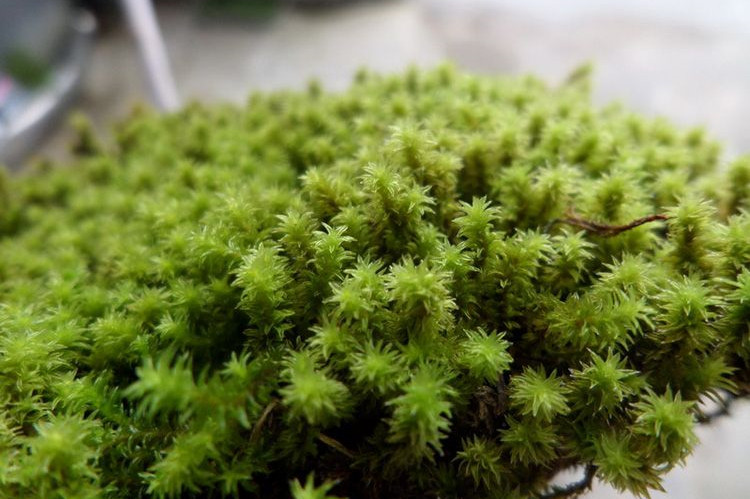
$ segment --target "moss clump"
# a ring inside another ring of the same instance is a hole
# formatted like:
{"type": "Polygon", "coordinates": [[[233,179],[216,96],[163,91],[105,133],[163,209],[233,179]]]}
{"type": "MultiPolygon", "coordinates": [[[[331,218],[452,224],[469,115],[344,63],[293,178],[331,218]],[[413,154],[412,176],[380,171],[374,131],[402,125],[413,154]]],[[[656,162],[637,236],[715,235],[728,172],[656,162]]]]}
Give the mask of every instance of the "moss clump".
{"type": "Polygon", "coordinates": [[[555,471],[578,463],[616,487],[644,495],[692,451],[698,398],[746,388],[750,350],[749,189],[735,180],[750,178],[747,158],[716,174],[720,148],[699,130],[680,131],[661,120],[647,120],[616,107],[592,109],[580,74],[558,89],[532,78],[500,79],[467,76],[443,67],[384,78],[361,72],[349,92],[330,96],[313,84],[308,92],[253,95],[244,108],[191,106],[168,117],[139,111],[116,130],[116,148],[103,147],[83,125],[75,167],[50,169],[3,182],[0,253],[0,497],[288,497],[531,497],[544,490],[555,471]]]}

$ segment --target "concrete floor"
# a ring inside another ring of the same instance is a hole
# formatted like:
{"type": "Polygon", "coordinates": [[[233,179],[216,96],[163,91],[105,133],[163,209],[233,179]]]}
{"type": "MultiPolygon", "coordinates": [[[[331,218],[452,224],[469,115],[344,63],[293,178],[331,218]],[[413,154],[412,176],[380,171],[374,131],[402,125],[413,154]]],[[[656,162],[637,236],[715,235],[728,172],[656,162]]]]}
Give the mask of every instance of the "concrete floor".
{"type": "MultiPolygon", "coordinates": [[[[728,156],[750,150],[750,127],[746,124],[750,111],[750,3],[745,0],[714,0],[710,3],[685,0],[631,0],[627,2],[592,0],[560,0],[384,0],[358,3],[319,10],[285,9],[268,24],[228,23],[200,19],[178,4],[164,4],[159,13],[182,100],[241,102],[253,89],[300,88],[313,76],[330,89],[345,89],[355,69],[363,65],[379,71],[396,71],[412,63],[428,66],[447,59],[468,70],[486,73],[536,72],[551,81],[559,81],[572,67],[589,60],[596,63],[596,100],[602,103],[617,99],[644,113],[663,115],[684,125],[703,124],[727,144],[728,156]]],[[[730,417],[698,430],[702,442],[685,467],[670,473],[665,482],[666,491],[652,496],[688,499],[737,499],[750,497],[750,403],[740,403],[730,417]]],[[[99,40],[78,106],[101,130],[124,116],[134,102],[149,100],[140,64],[127,31],[115,30],[99,40]]],[[[67,132],[58,132],[38,153],[62,158],[67,132]]],[[[599,484],[587,498],[625,497],[599,484]]]]}
{"type": "MultiPolygon", "coordinates": [[[[379,71],[396,71],[411,63],[428,66],[449,59],[461,67],[483,73],[535,73],[556,82],[579,63],[592,60],[596,66],[596,99],[600,102],[622,100],[631,107],[650,114],[663,114],[684,125],[704,124],[735,153],[750,149],[750,127],[743,125],[750,111],[750,2],[743,0],[716,0],[709,2],[674,0],[617,2],[596,0],[568,0],[562,10],[556,0],[380,0],[314,10],[285,9],[267,24],[202,20],[176,2],[161,6],[160,15],[180,93],[185,100],[242,101],[251,89],[300,88],[313,76],[332,89],[345,89],[355,69],[363,65],[379,71]]],[[[115,30],[102,39],[97,48],[81,106],[104,123],[123,115],[134,101],[149,99],[136,53],[126,30],[115,30]]]]}

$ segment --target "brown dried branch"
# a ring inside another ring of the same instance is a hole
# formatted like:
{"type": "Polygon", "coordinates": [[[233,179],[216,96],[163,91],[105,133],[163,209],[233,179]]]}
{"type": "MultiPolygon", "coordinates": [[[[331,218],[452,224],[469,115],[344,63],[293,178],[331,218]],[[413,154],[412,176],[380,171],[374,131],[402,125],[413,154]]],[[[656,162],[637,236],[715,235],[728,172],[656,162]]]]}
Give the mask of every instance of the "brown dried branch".
{"type": "Polygon", "coordinates": [[[272,399],[267,405],[264,409],[260,416],[258,420],[255,424],[251,432],[250,439],[251,442],[256,442],[260,436],[261,431],[263,426],[273,410],[276,408],[279,402],[277,399],[272,399]]]}
{"type": "Polygon", "coordinates": [[[731,395],[721,400],[717,409],[710,412],[696,411],[696,421],[700,424],[709,424],[721,417],[729,415],[729,410],[736,397],[731,395]]]}
{"type": "Polygon", "coordinates": [[[588,464],[585,469],[584,475],[579,481],[573,482],[563,486],[552,486],[549,491],[538,495],[538,499],[556,499],[576,497],[585,492],[591,489],[596,472],[596,467],[592,464],[588,464]]]}
{"type": "Polygon", "coordinates": [[[319,433],[317,438],[323,443],[336,450],[351,459],[354,459],[354,453],[348,449],[341,443],[337,440],[330,437],[322,433],[319,433]]]}
{"type": "Polygon", "coordinates": [[[700,424],[709,424],[721,417],[730,415],[730,410],[732,405],[736,400],[748,397],[750,394],[750,386],[741,386],[733,393],[729,393],[718,402],[718,408],[710,412],[696,411],[696,421],[700,424]]]}
{"type": "Polygon", "coordinates": [[[650,222],[668,220],[669,216],[665,214],[656,214],[643,217],[634,220],[626,224],[620,225],[613,225],[605,224],[584,219],[578,216],[573,213],[569,213],[566,217],[555,220],[553,223],[563,223],[577,227],[589,232],[594,233],[603,237],[612,237],[650,222]]]}

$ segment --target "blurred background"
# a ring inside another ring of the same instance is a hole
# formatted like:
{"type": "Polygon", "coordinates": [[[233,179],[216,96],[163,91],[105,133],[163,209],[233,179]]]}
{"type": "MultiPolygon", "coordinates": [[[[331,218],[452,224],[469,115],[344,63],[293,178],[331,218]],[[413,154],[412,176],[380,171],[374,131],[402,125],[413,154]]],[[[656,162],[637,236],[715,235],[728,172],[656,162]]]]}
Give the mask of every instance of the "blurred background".
{"type": "MultiPolygon", "coordinates": [[[[103,134],[137,102],[170,109],[195,99],[205,102],[243,102],[250,91],[303,87],[314,77],[330,90],[344,90],[360,65],[382,72],[398,71],[411,64],[428,67],[448,59],[464,70],[488,74],[515,74],[533,72],[555,84],[578,64],[589,61],[595,64],[595,100],[601,104],[616,100],[648,115],[661,115],[683,125],[703,125],[726,144],[726,159],[750,149],[750,0],[637,0],[621,1],[595,0],[156,0],[0,0],[0,162],[17,169],[41,156],[65,162],[70,134],[65,117],[73,110],[84,112],[103,134]]],[[[666,493],[654,493],[654,497],[697,499],[750,497],[750,403],[742,402],[734,405],[731,415],[698,430],[702,442],[684,468],[671,472],[665,482],[666,493]]],[[[587,498],[626,497],[598,483],[587,498]]]]}

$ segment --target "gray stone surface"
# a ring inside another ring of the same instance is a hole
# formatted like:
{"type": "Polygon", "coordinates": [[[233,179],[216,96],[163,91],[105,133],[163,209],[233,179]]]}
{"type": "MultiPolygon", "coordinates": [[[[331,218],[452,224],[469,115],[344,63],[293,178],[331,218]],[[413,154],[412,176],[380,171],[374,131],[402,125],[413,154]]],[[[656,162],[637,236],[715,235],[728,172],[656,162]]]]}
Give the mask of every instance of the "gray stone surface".
{"type": "Polygon", "coordinates": [[[444,43],[448,57],[471,69],[486,72],[535,72],[555,82],[581,61],[593,61],[596,68],[596,97],[598,101],[622,100],[635,109],[651,114],[663,114],[680,123],[688,125],[703,124],[727,142],[733,152],[750,149],[750,128],[743,124],[750,108],[750,2],[735,0],[700,2],[674,0],[617,2],[589,0],[569,0],[563,3],[552,0],[534,0],[527,2],[504,0],[467,1],[440,0],[424,2],[426,15],[436,34],[444,43]]]}
{"type": "MultiPolygon", "coordinates": [[[[300,88],[313,76],[330,89],[344,89],[357,67],[364,65],[380,71],[396,71],[412,63],[428,66],[447,59],[464,68],[482,73],[538,73],[554,83],[579,63],[590,60],[596,64],[596,101],[619,100],[645,113],[664,115],[684,125],[703,124],[727,144],[729,155],[750,150],[750,7],[748,0],[714,0],[710,3],[684,0],[632,0],[625,2],[586,0],[434,0],[394,1],[365,2],[317,11],[287,9],[266,25],[206,21],[173,3],[161,7],[159,12],[180,92],[185,100],[242,102],[251,89],[300,88]]],[[[666,493],[653,496],[690,499],[742,499],[750,497],[750,453],[750,403],[738,404],[732,416],[698,430],[702,442],[684,468],[672,471],[665,480],[666,493]]],[[[102,129],[125,114],[134,102],[149,100],[135,47],[126,31],[113,31],[100,41],[78,106],[102,129]]],[[[64,156],[65,132],[60,132],[39,151],[57,158],[64,156]]],[[[587,498],[627,497],[599,484],[587,498]]]]}

